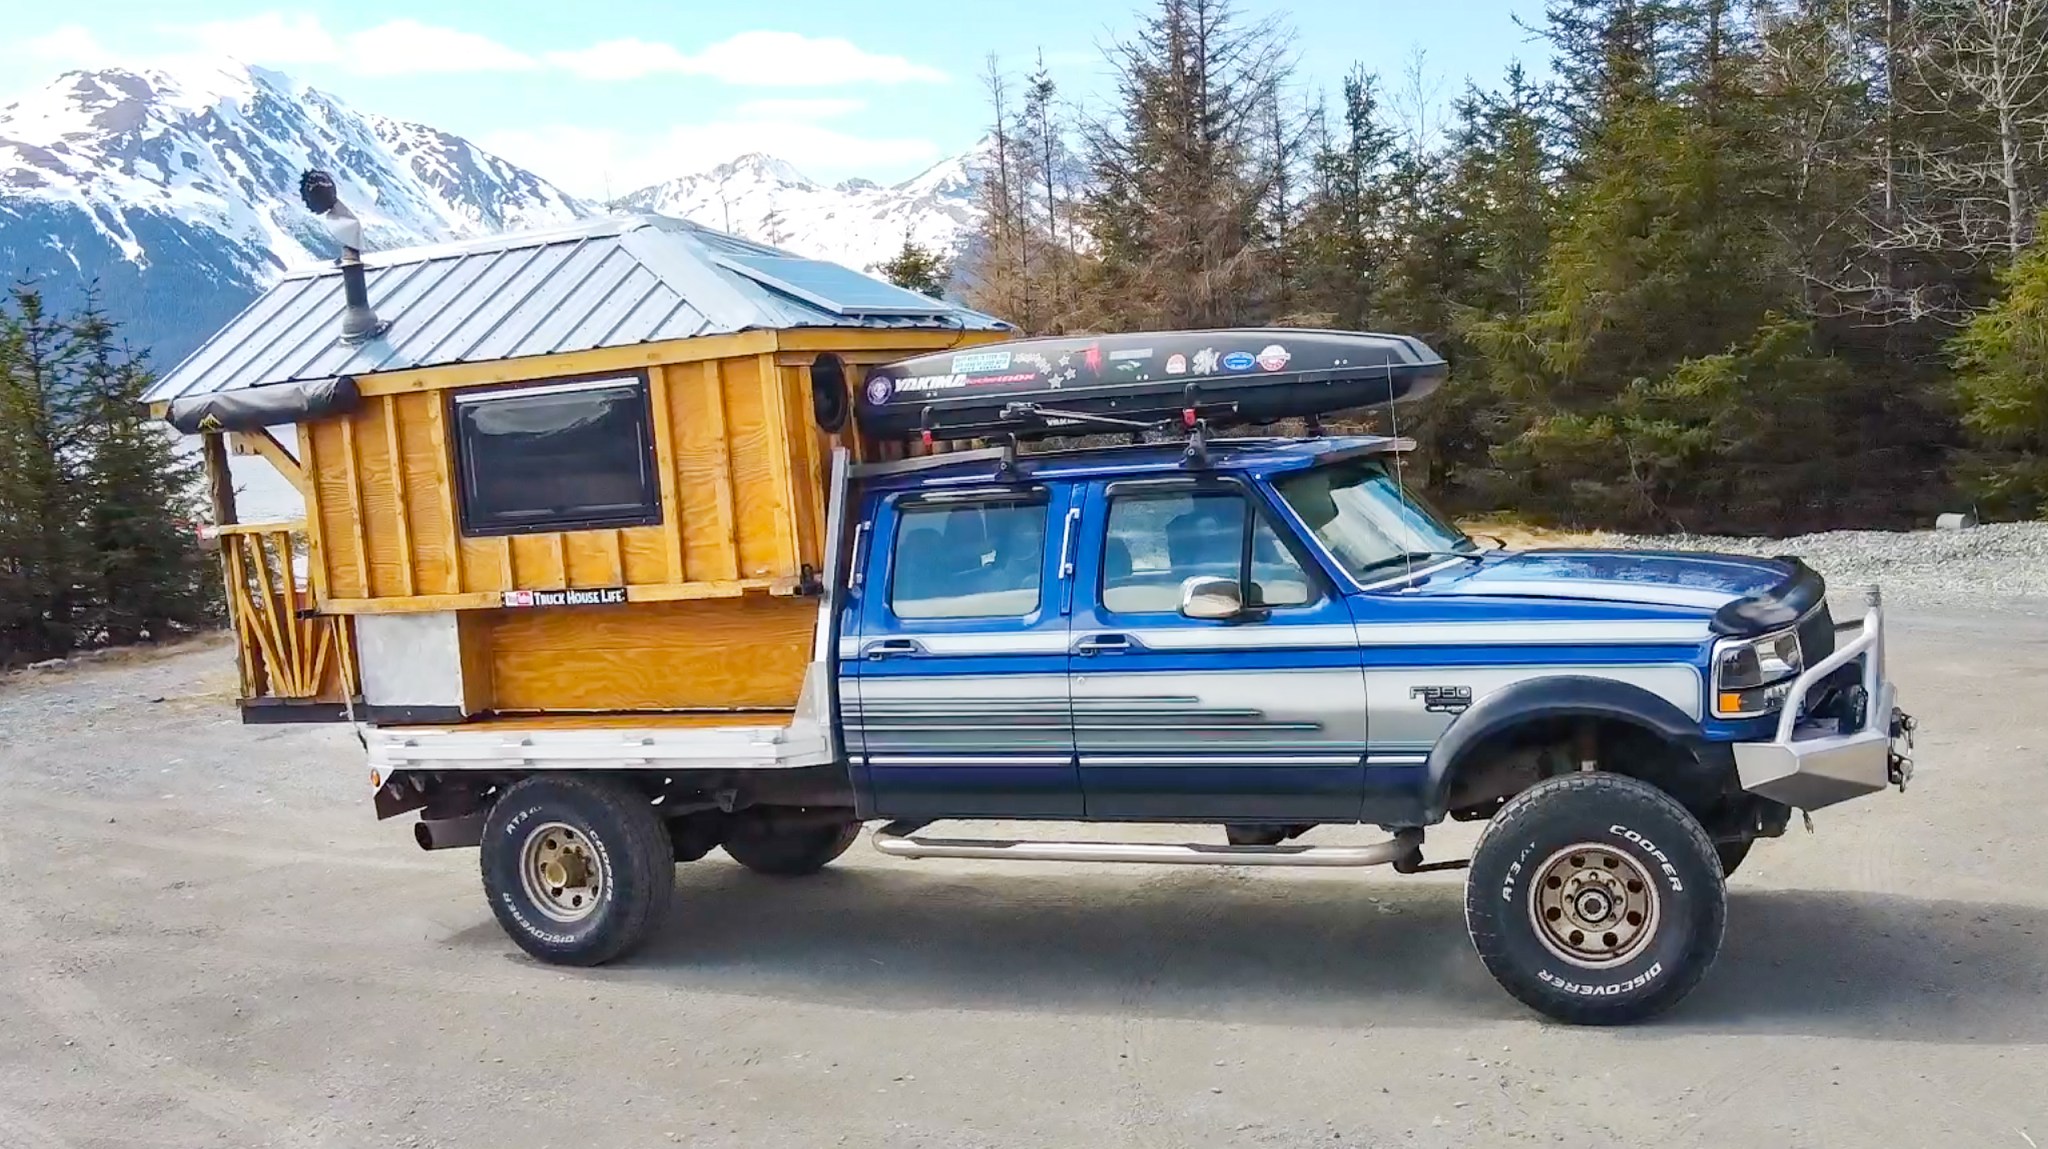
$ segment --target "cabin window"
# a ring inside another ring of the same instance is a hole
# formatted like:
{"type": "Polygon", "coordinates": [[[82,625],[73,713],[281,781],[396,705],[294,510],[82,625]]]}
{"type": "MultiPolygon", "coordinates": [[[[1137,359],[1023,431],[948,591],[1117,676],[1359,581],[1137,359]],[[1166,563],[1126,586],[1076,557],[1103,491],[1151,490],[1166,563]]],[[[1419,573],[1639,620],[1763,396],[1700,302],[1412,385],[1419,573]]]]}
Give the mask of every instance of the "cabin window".
{"type": "Polygon", "coordinates": [[[640,377],[625,377],[457,395],[454,402],[462,525],[466,535],[496,535],[656,524],[661,521],[660,486],[656,468],[647,385],[640,377]]]}
{"type": "Polygon", "coordinates": [[[1023,617],[1039,607],[1048,503],[1040,498],[907,507],[900,514],[893,558],[890,609],[900,619],[950,619],[1023,617]]]}

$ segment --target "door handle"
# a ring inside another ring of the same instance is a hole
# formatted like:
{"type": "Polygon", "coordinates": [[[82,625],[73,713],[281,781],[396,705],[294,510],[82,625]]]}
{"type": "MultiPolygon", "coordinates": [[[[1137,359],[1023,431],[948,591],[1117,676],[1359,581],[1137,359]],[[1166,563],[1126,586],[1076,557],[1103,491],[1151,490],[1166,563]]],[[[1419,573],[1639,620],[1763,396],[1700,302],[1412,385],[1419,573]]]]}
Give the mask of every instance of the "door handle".
{"type": "Polygon", "coordinates": [[[1135,649],[1136,645],[1128,636],[1120,634],[1104,634],[1088,636],[1079,641],[1075,646],[1075,652],[1082,655],[1093,655],[1103,653],[1124,653],[1135,649]]]}
{"type": "Polygon", "coordinates": [[[877,661],[894,656],[911,655],[921,653],[923,649],[920,643],[910,639],[887,639],[873,642],[863,648],[863,655],[866,659],[877,661]]]}

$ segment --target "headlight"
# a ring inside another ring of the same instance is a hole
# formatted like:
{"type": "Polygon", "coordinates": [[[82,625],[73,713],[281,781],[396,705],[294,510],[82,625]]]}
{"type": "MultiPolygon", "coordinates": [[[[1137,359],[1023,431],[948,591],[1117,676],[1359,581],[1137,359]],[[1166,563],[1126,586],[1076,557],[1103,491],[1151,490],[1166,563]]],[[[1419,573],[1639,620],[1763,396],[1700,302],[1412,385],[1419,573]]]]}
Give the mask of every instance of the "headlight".
{"type": "Polygon", "coordinates": [[[1714,713],[1720,717],[1750,717],[1773,712],[1781,705],[1791,683],[1805,667],[1796,629],[1790,629],[1754,639],[1725,640],[1715,647],[1713,683],[1714,713]]]}

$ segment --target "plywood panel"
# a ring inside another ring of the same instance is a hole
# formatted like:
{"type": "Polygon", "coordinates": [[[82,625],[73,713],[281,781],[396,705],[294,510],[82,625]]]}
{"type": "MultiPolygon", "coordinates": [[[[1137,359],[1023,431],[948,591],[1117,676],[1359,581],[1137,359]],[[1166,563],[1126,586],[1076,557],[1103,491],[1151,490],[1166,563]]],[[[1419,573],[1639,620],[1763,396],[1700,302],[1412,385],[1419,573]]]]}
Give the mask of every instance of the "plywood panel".
{"type": "Polygon", "coordinates": [[[742,598],[622,606],[496,612],[492,624],[494,707],[499,710],[563,710],[787,708],[795,705],[809,653],[817,607],[809,601],[750,595],[742,598]]]}
{"type": "Polygon", "coordinates": [[[509,542],[516,581],[513,585],[521,589],[558,589],[567,586],[561,560],[560,536],[551,534],[510,535],[509,542]]]}
{"type": "Polygon", "coordinates": [[[405,595],[411,574],[405,549],[401,544],[398,486],[394,478],[397,464],[391,457],[383,402],[366,403],[349,417],[357,491],[361,509],[361,528],[365,542],[372,596],[405,595]]]}
{"type": "Polygon", "coordinates": [[[676,448],[679,511],[682,517],[685,578],[691,581],[731,580],[739,577],[734,521],[735,515],[732,463],[720,363],[712,361],[667,371],[667,388],[676,448]]]}
{"type": "Polygon", "coordinates": [[[821,571],[824,533],[825,439],[813,420],[809,394],[808,369],[784,367],[779,373],[786,414],[790,455],[789,459],[799,562],[821,571]]]}
{"type": "Polygon", "coordinates": [[[363,566],[357,558],[358,525],[352,508],[356,501],[351,492],[353,470],[347,461],[347,445],[343,420],[329,420],[305,426],[304,441],[312,445],[312,473],[316,496],[316,508],[321,517],[321,535],[329,589],[335,597],[351,598],[370,597],[363,566]]]}
{"type": "Polygon", "coordinates": [[[456,511],[453,502],[452,460],[444,434],[445,419],[440,395],[410,394],[395,397],[408,524],[410,528],[416,594],[450,594],[463,592],[456,511]]]}
{"type": "Polygon", "coordinates": [[[663,528],[652,527],[625,528],[619,532],[625,570],[625,582],[629,585],[659,584],[669,581],[670,575],[666,534],[663,528]]]}
{"type": "Polygon", "coordinates": [[[740,578],[762,578],[791,573],[793,555],[785,545],[782,534],[788,521],[787,495],[780,478],[786,470],[786,444],[772,432],[770,403],[774,402],[774,388],[767,385],[757,359],[721,362],[727,440],[730,445],[734,509],[740,578]]]}
{"type": "Polygon", "coordinates": [[[603,587],[624,585],[623,562],[618,531],[607,529],[570,533],[562,536],[568,586],[575,587],[603,587]]]}

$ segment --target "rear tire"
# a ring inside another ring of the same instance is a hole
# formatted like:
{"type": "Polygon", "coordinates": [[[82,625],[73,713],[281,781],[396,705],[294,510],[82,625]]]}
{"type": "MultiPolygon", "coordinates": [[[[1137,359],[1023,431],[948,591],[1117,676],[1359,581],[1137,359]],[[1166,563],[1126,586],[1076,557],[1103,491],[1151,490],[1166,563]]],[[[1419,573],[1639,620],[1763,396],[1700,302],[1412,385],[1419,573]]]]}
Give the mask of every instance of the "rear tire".
{"type": "Polygon", "coordinates": [[[1514,798],[1495,816],[1475,849],[1465,895],[1469,934],[1486,968],[1510,994],[1547,1017],[1573,1024],[1610,1025],[1637,1021],[1667,1009],[1689,994],[1711,966],[1722,943],[1726,912],[1724,874],[1713,843],[1695,819],[1671,797],[1643,781],[1612,773],[1579,773],[1545,780],[1514,798]]]}
{"type": "Polygon", "coordinates": [[[590,966],[610,961],[637,946],[658,929],[674,895],[675,852],[657,808],[632,788],[601,779],[567,776],[532,776],[511,786],[490,809],[479,848],[484,889],[501,927],[526,953],[551,964],[590,966]]]}
{"type": "Polygon", "coordinates": [[[735,817],[726,829],[723,846],[730,857],[743,866],[759,874],[781,877],[801,877],[816,873],[845,852],[857,838],[862,823],[850,816],[842,822],[780,819],[773,814],[751,812],[735,817]]]}

